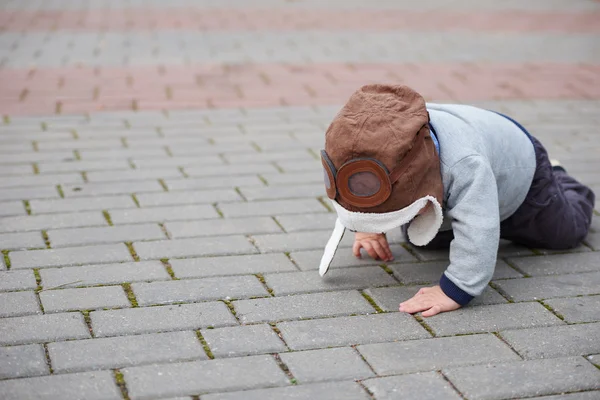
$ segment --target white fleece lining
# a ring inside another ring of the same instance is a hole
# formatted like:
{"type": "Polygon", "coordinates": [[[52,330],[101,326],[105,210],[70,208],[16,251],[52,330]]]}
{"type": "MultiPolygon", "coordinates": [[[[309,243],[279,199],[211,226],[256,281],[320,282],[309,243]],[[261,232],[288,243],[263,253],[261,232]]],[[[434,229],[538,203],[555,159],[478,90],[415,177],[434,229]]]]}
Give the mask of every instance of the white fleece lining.
{"type": "Polygon", "coordinates": [[[430,242],[436,236],[443,222],[443,215],[441,206],[435,197],[428,195],[417,200],[410,205],[400,210],[387,213],[370,213],[352,212],[339,205],[336,201],[332,200],[332,203],[337,213],[339,221],[348,229],[358,232],[384,233],[412,221],[408,229],[408,235],[411,243],[418,246],[423,246],[430,242]],[[429,201],[433,205],[427,211],[417,217],[419,211],[425,207],[429,201]]]}

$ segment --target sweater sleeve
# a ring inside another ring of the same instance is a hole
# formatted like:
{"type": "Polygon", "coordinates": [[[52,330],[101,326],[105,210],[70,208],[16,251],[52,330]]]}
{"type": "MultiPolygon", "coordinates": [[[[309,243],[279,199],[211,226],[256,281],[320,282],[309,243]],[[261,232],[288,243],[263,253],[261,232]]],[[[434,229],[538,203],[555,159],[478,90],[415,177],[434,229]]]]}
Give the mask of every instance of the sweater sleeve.
{"type": "Polygon", "coordinates": [[[461,305],[467,304],[473,297],[481,294],[491,279],[495,268],[500,234],[500,223],[497,186],[492,169],[487,160],[480,156],[476,155],[464,158],[452,167],[448,178],[450,179],[446,216],[451,220],[454,238],[450,245],[450,264],[440,279],[440,286],[445,294],[461,305]]]}

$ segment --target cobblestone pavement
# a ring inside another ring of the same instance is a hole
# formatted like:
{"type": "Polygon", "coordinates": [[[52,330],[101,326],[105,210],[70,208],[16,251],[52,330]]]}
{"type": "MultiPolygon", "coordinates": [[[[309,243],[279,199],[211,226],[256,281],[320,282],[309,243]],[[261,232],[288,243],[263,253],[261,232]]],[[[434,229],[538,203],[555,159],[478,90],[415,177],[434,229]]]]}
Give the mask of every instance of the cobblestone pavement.
{"type": "Polygon", "coordinates": [[[399,231],[391,234],[396,261],[387,265],[352,258],[348,236],[325,280],[317,274],[318,261],[335,217],[326,205],[318,156],[327,124],[351,92],[366,82],[404,82],[434,101],[470,103],[506,112],[526,125],[573,174],[600,193],[600,2],[589,0],[427,0],[415,1],[227,0],[127,1],[117,0],[1,0],[0,5],[0,218],[0,399],[345,399],[499,399],[600,400],[600,212],[584,245],[563,254],[502,243],[494,279],[482,296],[464,309],[426,319],[397,312],[398,303],[412,296],[421,286],[438,280],[449,254],[407,247],[399,231]]]}

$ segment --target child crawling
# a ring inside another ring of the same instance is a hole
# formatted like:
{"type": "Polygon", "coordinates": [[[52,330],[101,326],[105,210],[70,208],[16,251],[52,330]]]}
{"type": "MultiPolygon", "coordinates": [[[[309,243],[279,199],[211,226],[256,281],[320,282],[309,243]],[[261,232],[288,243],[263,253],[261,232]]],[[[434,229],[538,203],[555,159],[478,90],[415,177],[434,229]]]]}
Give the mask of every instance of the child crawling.
{"type": "Polygon", "coordinates": [[[495,112],[464,105],[427,104],[419,94],[406,86],[368,85],[356,91],[334,119],[327,131],[325,149],[321,153],[327,193],[339,217],[320,264],[320,275],[326,274],[345,229],[355,232],[354,254],[359,257],[361,248],[375,259],[390,261],[392,257],[385,233],[401,226],[412,245],[434,248],[450,247],[450,263],[436,286],[421,289],[414,297],[400,304],[400,311],[411,313],[421,312],[426,317],[460,308],[482,293],[493,276],[500,237],[534,248],[565,249],[577,246],[587,235],[591,222],[595,199],[593,191],[569,176],[559,165],[552,165],[542,144],[518,123],[509,117],[495,112]]]}

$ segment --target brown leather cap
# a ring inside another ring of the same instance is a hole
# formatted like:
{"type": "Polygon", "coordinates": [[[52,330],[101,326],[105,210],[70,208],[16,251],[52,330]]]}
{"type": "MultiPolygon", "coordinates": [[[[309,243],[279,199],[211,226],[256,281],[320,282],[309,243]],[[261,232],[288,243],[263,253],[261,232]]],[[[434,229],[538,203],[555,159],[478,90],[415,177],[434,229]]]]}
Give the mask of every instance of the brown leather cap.
{"type": "Polygon", "coordinates": [[[398,178],[392,185],[391,196],[383,203],[374,207],[355,207],[343,201],[340,196],[336,199],[341,206],[350,211],[369,213],[382,213],[400,210],[427,195],[433,196],[442,204],[443,187],[441,177],[439,157],[429,131],[429,117],[423,97],[409,87],[375,84],[364,86],[353,94],[331,123],[326,133],[325,151],[337,170],[348,161],[360,158],[373,158],[384,164],[390,173],[398,178]],[[416,153],[410,151],[416,146],[416,153]],[[418,140],[425,141],[419,144],[418,140]]]}

